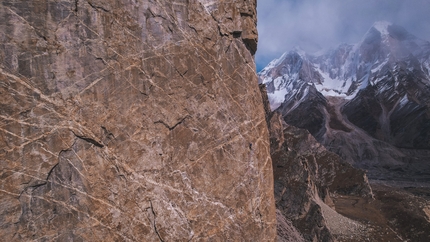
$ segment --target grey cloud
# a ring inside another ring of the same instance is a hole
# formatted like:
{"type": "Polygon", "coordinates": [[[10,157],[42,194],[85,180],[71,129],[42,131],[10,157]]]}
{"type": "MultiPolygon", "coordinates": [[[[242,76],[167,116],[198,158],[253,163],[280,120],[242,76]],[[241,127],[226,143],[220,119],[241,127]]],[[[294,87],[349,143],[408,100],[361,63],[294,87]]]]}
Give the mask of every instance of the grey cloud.
{"type": "Polygon", "coordinates": [[[259,41],[258,51],[256,57],[257,69],[261,69],[271,60],[278,57],[284,52],[298,46],[307,51],[311,52],[336,46],[341,43],[357,43],[375,21],[386,20],[404,27],[411,33],[420,38],[430,40],[430,0],[424,0],[258,0],[258,19],[259,41]]]}

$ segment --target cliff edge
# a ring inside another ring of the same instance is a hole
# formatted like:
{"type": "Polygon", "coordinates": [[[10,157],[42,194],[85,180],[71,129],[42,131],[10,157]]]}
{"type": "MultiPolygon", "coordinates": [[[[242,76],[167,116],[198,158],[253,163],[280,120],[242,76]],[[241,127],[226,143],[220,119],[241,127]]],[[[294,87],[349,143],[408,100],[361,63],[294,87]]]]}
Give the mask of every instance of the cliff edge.
{"type": "Polygon", "coordinates": [[[81,0],[67,1],[42,0],[38,1],[0,1],[0,195],[0,233],[4,241],[70,241],[274,241],[276,237],[275,205],[273,191],[273,175],[268,132],[253,59],[257,42],[256,19],[256,1],[192,0],[121,1],[81,0]]]}

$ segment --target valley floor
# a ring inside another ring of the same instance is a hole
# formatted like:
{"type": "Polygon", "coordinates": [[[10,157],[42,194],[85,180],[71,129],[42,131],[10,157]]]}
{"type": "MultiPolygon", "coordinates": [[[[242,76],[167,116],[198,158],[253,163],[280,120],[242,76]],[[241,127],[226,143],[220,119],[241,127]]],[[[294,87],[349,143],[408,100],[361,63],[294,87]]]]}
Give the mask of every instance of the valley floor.
{"type": "MultiPolygon", "coordinates": [[[[414,241],[412,242],[430,241],[430,184],[421,183],[370,180],[374,195],[374,199],[361,197],[337,195],[333,197],[334,207],[337,212],[359,223],[360,227],[359,233],[354,229],[349,232],[343,231],[335,235],[338,241],[370,241],[381,242],[414,241]]],[[[338,224],[331,225],[339,227],[343,226],[343,222],[338,220],[338,224]]]]}

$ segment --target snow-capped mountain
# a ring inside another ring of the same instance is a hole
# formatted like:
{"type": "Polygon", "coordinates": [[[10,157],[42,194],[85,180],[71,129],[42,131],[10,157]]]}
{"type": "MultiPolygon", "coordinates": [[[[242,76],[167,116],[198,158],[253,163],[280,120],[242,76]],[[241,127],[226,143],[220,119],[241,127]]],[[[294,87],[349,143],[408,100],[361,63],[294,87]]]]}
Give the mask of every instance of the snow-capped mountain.
{"type": "Polygon", "coordinates": [[[417,70],[422,71],[426,79],[430,79],[430,42],[421,40],[410,34],[402,27],[383,21],[374,24],[365,35],[360,43],[355,45],[343,44],[336,49],[327,51],[318,55],[310,55],[298,49],[283,54],[280,58],[273,61],[259,73],[260,81],[272,88],[269,94],[274,109],[284,101],[285,95],[294,89],[293,84],[298,81],[313,83],[319,92],[326,96],[337,96],[352,99],[362,89],[366,88],[369,84],[374,85],[381,81],[387,71],[393,71],[400,68],[407,69],[408,71],[417,70]]]}
{"type": "Polygon", "coordinates": [[[408,158],[401,149],[430,150],[430,42],[419,39],[409,33],[402,27],[386,22],[377,22],[369,29],[360,42],[354,45],[344,44],[335,49],[314,55],[307,54],[298,49],[283,54],[280,58],[273,61],[259,73],[259,82],[266,84],[271,108],[281,112],[286,122],[299,127],[308,129],[316,138],[328,148],[354,163],[360,163],[367,168],[370,164],[387,162],[391,164],[403,164],[408,158]]]}

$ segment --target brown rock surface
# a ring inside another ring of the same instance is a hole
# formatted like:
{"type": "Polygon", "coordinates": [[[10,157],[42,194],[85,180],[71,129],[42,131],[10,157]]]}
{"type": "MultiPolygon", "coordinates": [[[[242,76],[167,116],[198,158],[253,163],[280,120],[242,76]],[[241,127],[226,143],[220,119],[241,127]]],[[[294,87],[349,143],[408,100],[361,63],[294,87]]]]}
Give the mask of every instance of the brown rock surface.
{"type": "Polygon", "coordinates": [[[268,134],[253,59],[257,41],[255,1],[192,0],[120,1],[81,0],[69,1],[40,0],[34,1],[0,1],[0,195],[0,234],[5,241],[69,241],[273,241],[276,235],[272,164],[269,153],[268,134]]]}

